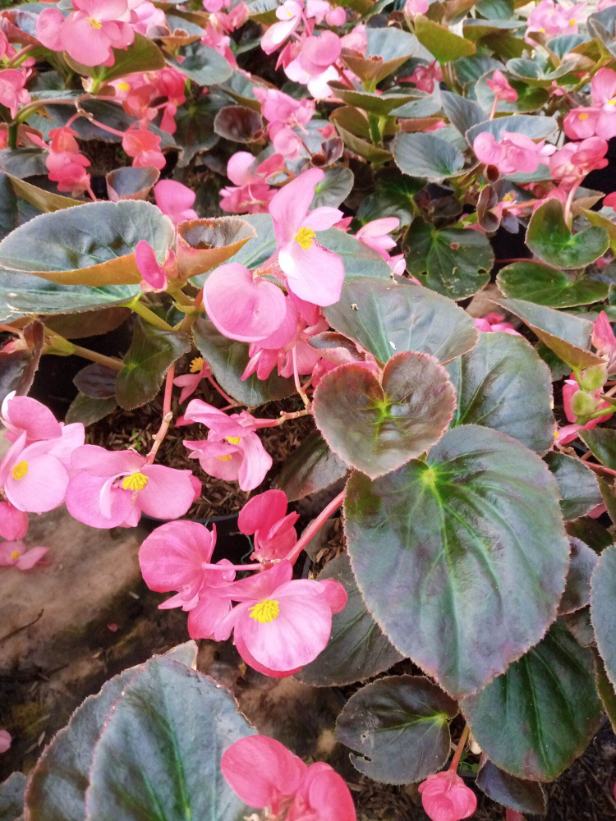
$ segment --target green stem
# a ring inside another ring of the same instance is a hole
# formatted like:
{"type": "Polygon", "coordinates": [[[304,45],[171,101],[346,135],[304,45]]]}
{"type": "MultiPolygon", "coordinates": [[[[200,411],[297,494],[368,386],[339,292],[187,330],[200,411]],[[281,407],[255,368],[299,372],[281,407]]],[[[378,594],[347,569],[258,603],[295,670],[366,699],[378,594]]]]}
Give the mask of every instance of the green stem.
{"type": "Polygon", "coordinates": [[[19,123],[16,121],[10,124],[8,128],[8,142],[9,148],[13,150],[17,148],[18,135],[18,131],[19,123]]]}
{"type": "Polygon", "coordinates": [[[139,301],[141,297],[138,297],[125,304],[128,308],[137,314],[149,324],[161,330],[168,331],[172,331],[175,329],[153,311],[139,301]]]}

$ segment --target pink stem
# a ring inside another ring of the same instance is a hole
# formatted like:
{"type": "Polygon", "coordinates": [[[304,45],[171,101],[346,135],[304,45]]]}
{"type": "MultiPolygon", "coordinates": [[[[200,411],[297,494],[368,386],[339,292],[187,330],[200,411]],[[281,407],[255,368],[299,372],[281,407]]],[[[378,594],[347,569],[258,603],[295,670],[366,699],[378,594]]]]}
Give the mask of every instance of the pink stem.
{"type": "Polygon", "coordinates": [[[338,509],[342,504],[344,500],[346,491],[342,490],[321,512],[317,517],[310,522],[295,545],[285,558],[287,560],[294,563],[301,553],[314,537],[321,529],[327,521],[338,509]]]}
{"type": "Polygon", "coordinates": [[[449,767],[450,771],[456,772],[459,766],[460,760],[470,734],[470,729],[468,725],[465,726],[457,746],[453,757],[449,767]]]}
{"type": "Polygon", "coordinates": [[[147,456],[147,464],[153,464],[159,449],[167,434],[171,423],[173,419],[173,414],[171,409],[173,386],[173,381],[175,373],[175,366],[171,365],[167,371],[165,385],[161,424],[157,432],[151,449],[147,456]]]}
{"type": "Polygon", "coordinates": [[[214,389],[230,404],[235,407],[238,403],[224,391],[214,378],[210,376],[211,377],[207,377],[207,380],[214,389]]]}
{"type": "Polygon", "coordinates": [[[263,565],[259,563],[245,564],[241,565],[227,564],[229,563],[222,564],[208,563],[204,562],[199,566],[205,570],[214,570],[223,571],[231,569],[240,571],[255,570],[263,570],[263,565]]]}

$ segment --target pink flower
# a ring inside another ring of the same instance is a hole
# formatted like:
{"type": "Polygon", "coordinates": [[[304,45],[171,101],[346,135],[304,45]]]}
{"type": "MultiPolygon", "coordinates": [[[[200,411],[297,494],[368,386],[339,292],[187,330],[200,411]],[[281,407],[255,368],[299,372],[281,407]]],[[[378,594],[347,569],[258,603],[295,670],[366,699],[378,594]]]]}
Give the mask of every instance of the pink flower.
{"type": "Polygon", "coordinates": [[[276,10],[276,16],[279,22],[270,25],[261,40],[261,47],[266,54],[271,54],[281,46],[293,33],[297,29],[301,22],[303,9],[301,3],[294,0],[285,0],[276,10]]]}
{"type": "Polygon", "coordinates": [[[609,68],[601,68],[595,75],[591,82],[591,94],[592,106],[573,109],[564,119],[564,129],[567,136],[573,139],[583,139],[594,136],[609,140],[616,135],[616,71],[609,68]]]}
{"type": "Polygon", "coordinates": [[[177,274],[175,263],[175,254],[170,250],[162,266],[159,262],[153,248],[146,240],[140,240],[135,247],[135,261],[142,278],[142,286],[143,290],[163,291],[167,288],[168,280],[173,278],[177,274]]]}
{"type": "Polygon", "coordinates": [[[10,749],[12,742],[12,737],[10,733],[5,729],[0,729],[0,754],[6,752],[10,749]]]}
{"type": "Polygon", "coordinates": [[[196,194],[191,189],[181,183],[174,180],[163,180],[154,185],[154,195],[156,203],[160,210],[172,220],[176,225],[184,221],[198,218],[196,211],[191,207],[195,204],[196,194]]]}
{"type": "Polygon", "coordinates": [[[173,521],[156,528],[144,541],[139,550],[139,562],[143,578],[148,588],[157,592],[177,591],[175,595],[158,606],[162,609],[178,607],[189,612],[188,629],[192,638],[217,638],[219,623],[230,613],[231,603],[229,598],[218,595],[219,591],[235,579],[235,572],[226,559],[216,563],[223,569],[217,570],[206,567],[211,561],[216,541],[215,527],[211,531],[199,523],[188,521],[173,521]]]}
{"type": "Polygon", "coordinates": [[[448,770],[431,775],[419,785],[423,808],[432,821],[457,821],[468,818],[473,815],[477,807],[477,799],[473,791],[465,785],[463,779],[454,771],[448,770]]]}
{"type": "Polygon", "coordinates": [[[133,159],[132,165],[135,167],[153,167],[161,170],[166,164],[165,158],[160,149],[160,137],[145,128],[138,126],[130,128],[126,131],[122,140],[122,146],[127,155],[133,159]]]}
{"type": "Polygon", "coordinates": [[[261,483],[272,465],[272,459],[265,450],[256,432],[257,420],[245,411],[229,416],[215,407],[197,399],[193,399],[188,405],[184,416],[178,424],[198,423],[206,425],[209,429],[207,440],[185,440],[184,444],[189,450],[189,457],[198,459],[201,467],[206,473],[226,481],[238,481],[241,489],[247,491],[254,489],[261,483]]]}
{"type": "Polygon", "coordinates": [[[297,100],[275,89],[255,87],[254,95],[261,103],[262,114],[268,122],[268,133],[275,151],[287,158],[294,158],[298,156],[304,151],[305,147],[301,138],[294,129],[303,129],[311,119],[314,113],[315,105],[314,101],[307,99],[297,100]]]}
{"type": "Polygon", "coordinates": [[[99,446],[85,445],[74,452],[71,462],[71,477],[66,496],[66,507],[75,520],[96,528],[128,527],[137,525],[142,513],[156,519],[174,519],[184,515],[200,492],[200,484],[188,470],[180,470],[148,463],[145,457],[131,450],[108,451],[99,446]]]}
{"type": "Polygon", "coordinates": [[[287,513],[288,500],[286,494],[281,490],[272,489],[253,497],[244,505],[239,514],[238,521],[239,530],[246,535],[254,536],[254,546],[253,557],[260,560],[284,559],[297,541],[297,533],[294,527],[300,516],[296,512],[287,513]]]}
{"type": "Polygon", "coordinates": [[[176,386],[182,388],[179,399],[180,404],[187,400],[197,389],[201,381],[211,376],[211,369],[206,361],[201,357],[196,357],[191,361],[189,372],[176,377],[173,381],[176,386]]]}
{"type": "Polygon", "coordinates": [[[593,325],[591,341],[598,354],[606,359],[608,375],[616,371],[616,339],[609,319],[605,311],[601,311],[593,325]]]}
{"type": "Polygon", "coordinates": [[[598,137],[591,137],[578,143],[574,142],[567,143],[549,157],[549,167],[553,177],[561,182],[566,186],[577,186],[590,171],[603,168],[608,165],[608,161],[605,157],[608,149],[608,142],[598,137]]]}
{"type": "Polygon", "coordinates": [[[279,742],[266,736],[254,735],[236,741],[223,752],[221,763],[221,771],[226,781],[243,802],[252,807],[268,810],[268,815],[293,821],[313,819],[317,821],[355,821],[356,815],[350,792],[344,780],[328,764],[318,762],[308,766],[279,742]]]}
{"type": "Polygon", "coordinates": [[[25,538],[28,530],[28,518],[27,514],[19,510],[6,501],[0,501],[0,537],[9,541],[17,541],[25,538]]]}
{"type": "Polygon", "coordinates": [[[57,183],[59,192],[67,193],[75,197],[85,192],[91,193],[91,184],[90,177],[86,170],[90,165],[90,161],[80,153],[79,146],[75,138],[76,134],[71,128],[61,127],[63,128],[52,129],[49,133],[51,140],[47,157],[45,161],[50,181],[57,183]]]}
{"type": "Polygon", "coordinates": [[[278,286],[263,277],[253,274],[248,268],[238,263],[227,263],[214,270],[206,279],[203,289],[203,302],[209,317],[219,331],[229,338],[245,342],[253,342],[266,339],[278,329],[284,320],[286,311],[284,294],[278,286]]]}
{"type": "Polygon", "coordinates": [[[332,615],[342,610],[347,603],[347,595],[343,586],[337,581],[292,580],[292,563],[284,561],[268,569],[227,586],[225,594],[238,603],[231,611],[221,626],[221,634],[225,628],[228,636],[233,629],[234,642],[243,660],[258,671],[270,676],[281,677],[291,675],[315,659],[327,645],[331,634],[332,615]]]}
{"type": "Polygon", "coordinates": [[[307,85],[310,94],[317,100],[329,97],[332,93],[328,83],[339,79],[339,75],[334,65],[341,53],[342,45],[340,38],[333,32],[326,30],[317,35],[313,35],[304,39],[296,56],[285,67],[285,71],[290,80],[298,83],[307,85]]]}
{"type": "Polygon", "coordinates": [[[0,421],[6,429],[5,436],[13,443],[22,433],[26,435],[26,444],[47,439],[55,438],[61,435],[63,427],[55,418],[52,412],[40,402],[28,396],[18,396],[13,391],[4,397],[0,410],[0,421]]]}
{"type": "Polygon", "coordinates": [[[131,10],[131,24],[135,32],[139,33],[152,39],[168,31],[165,14],[163,10],[156,7],[153,3],[148,0],[134,4],[133,0],[129,0],[129,6],[131,10]]]}
{"type": "Polygon", "coordinates": [[[491,89],[496,99],[508,102],[515,102],[518,98],[518,93],[510,84],[508,80],[500,70],[495,70],[486,82],[487,86],[491,89]]]}
{"type": "Polygon", "coordinates": [[[535,31],[548,36],[553,37],[563,33],[576,33],[580,17],[584,16],[584,6],[568,6],[552,0],[541,0],[532,10],[528,18],[527,32],[530,33],[535,31]]]}
{"type": "Polygon", "coordinates": [[[398,229],[400,225],[400,220],[396,217],[385,217],[368,222],[357,232],[356,237],[361,243],[373,250],[387,262],[390,258],[389,252],[396,244],[396,240],[389,236],[390,233],[398,229]]]}
{"type": "Polygon", "coordinates": [[[235,213],[257,213],[265,211],[275,192],[268,184],[268,180],[284,168],[284,158],[278,153],[271,155],[260,163],[248,152],[239,151],[235,153],[229,160],[227,166],[227,175],[234,185],[223,188],[220,192],[221,197],[220,206],[222,210],[235,213]]]}
{"type": "Polygon", "coordinates": [[[517,133],[504,131],[498,141],[490,131],[484,131],[477,136],[473,143],[473,149],[479,161],[487,165],[495,166],[501,175],[508,175],[516,173],[530,174],[535,172],[539,166],[543,158],[542,152],[543,144],[537,144],[527,136],[517,133]]]}
{"type": "Polygon", "coordinates": [[[303,173],[278,191],[268,207],[273,219],[279,266],[286,276],[289,289],[300,298],[317,305],[324,306],[334,304],[340,297],[344,276],[344,266],[340,257],[320,246],[316,240],[317,232],[330,228],[342,218],[342,211],[326,206],[309,211],[317,184],[325,177],[323,170],[314,168],[303,173]]]}
{"type": "Polygon", "coordinates": [[[597,123],[599,118],[599,111],[591,107],[582,107],[573,109],[567,113],[563,122],[565,134],[571,139],[577,140],[591,137],[596,134],[597,123]]]}
{"type": "MultiPolygon", "coordinates": [[[[559,427],[555,433],[555,440],[558,444],[563,445],[567,444],[576,439],[580,431],[592,429],[611,418],[611,412],[605,415],[588,421],[584,424],[578,423],[578,418],[573,408],[574,397],[580,392],[580,388],[575,378],[571,378],[564,381],[562,390],[563,406],[566,418],[571,424],[559,427]]],[[[600,389],[590,393],[596,402],[595,410],[608,409],[612,407],[607,403],[600,401],[601,393],[600,389]]]]}
{"type": "Polygon", "coordinates": [[[495,312],[491,312],[481,317],[474,318],[475,327],[482,332],[500,332],[512,335],[520,335],[511,323],[505,321],[505,316],[495,312]]]}
{"type": "Polygon", "coordinates": [[[404,7],[404,13],[409,16],[414,16],[420,14],[426,14],[430,5],[430,0],[406,0],[404,7]]]}
{"type": "Polygon", "coordinates": [[[0,71],[0,104],[9,109],[11,117],[14,119],[21,107],[28,104],[31,100],[30,93],[24,88],[28,78],[28,72],[23,69],[5,69],[0,71]]]}
{"type": "Polygon", "coordinates": [[[34,547],[29,549],[20,541],[10,541],[8,542],[0,543],[0,566],[13,566],[22,571],[27,571],[33,568],[48,552],[48,548],[44,547],[34,547]]]}
{"type": "Polygon", "coordinates": [[[409,76],[401,78],[401,81],[414,83],[418,89],[427,93],[431,94],[434,90],[435,85],[441,82],[443,78],[441,66],[435,61],[429,65],[418,65],[409,76]]]}

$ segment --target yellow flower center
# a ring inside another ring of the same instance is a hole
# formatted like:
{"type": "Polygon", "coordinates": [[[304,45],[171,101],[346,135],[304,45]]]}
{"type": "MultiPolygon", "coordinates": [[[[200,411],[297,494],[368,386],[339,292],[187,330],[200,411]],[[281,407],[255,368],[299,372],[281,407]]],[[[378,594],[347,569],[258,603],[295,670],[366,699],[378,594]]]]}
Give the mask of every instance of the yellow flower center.
{"type": "Polygon", "coordinates": [[[607,106],[608,104],[611,108],[612,107],[616,106],[616,97],[613,97],[607,101],[607,106]]]}
{"type": "Polygon", "coordinates": [[[21,554],[20,550],[14,549],[9,555],[9,557],[11,561],[16,561],[20,558],[21,554]]]}
{"type": "Polygon", "coordinates": [[[223,454],[225,455],[220,455],[216,456],[216,459],[222,462],[227,462],[231,460],[233,455],[229,454],[223,454]]]}
{"type": "Polygon", "coordinates": [[[27,475],[29,468],[28,462],[24,460],[20,460],[12,469],[11,474],[13,479],[17,481],[21,480],[27,475]]]}
{"type": "Polygon", "coordinates": [[[122,489],[132,491],[141,491],[148,485],[149,479],[146,475],[140,472],[135,472],[124,477],[121,483],[122,489]]]}
{"type": "Polygon", "coordinates": [[[241,438],[238,436],[228,436],[227,438],[226,436],[226,441],[230,444],[235,445],[239,445],[241,438]]]}
{"type": "Polygon", "coordinates": [[[266,599],[252,606],[249,611],[250,618],[262,624],[274,622],[279,617],[280,609],[279,602],[274,599],[266,599]]]}
{"type": "Polygon", "coordinates": [[[314,242],[316,235],[315,231],[307,227],[301,227],[297,232],[294,238],[303,250],[307,250],[311,248],[314,242]]]}
{"type": "Polygon", "coordinates": [[[203,357],[196,357],[191,360],[190,366],[190,372],[194,374],[199,373],[202,369],[204,365],[204,361],[203,357]]]}
{"type": "Polygon", "coordinates": [[[92,29],[99,30],[102,28],[102,22],[97,19],[93,18],[89,18],[88,21],[89,24],[92,29]]]}
{"type": "Polygon", "coordinates": [[[569,21],[569,25],[570,27],[574,27],[577,25],[577,21],[575,18],[571,18],[569,21]]]}
{"type": "Polygon", "coordinates": [[[130,91],[131,87],[129,83],[127,81],[123,80],[117,83],[117,88],[119,91],[126,92],[130,91]]]}
{"type": "Polygon", "coordinates": [[[584,121],[590,118],[588,113],[580,113],[578,116],[578,120],[580,121],[584,121]]]}

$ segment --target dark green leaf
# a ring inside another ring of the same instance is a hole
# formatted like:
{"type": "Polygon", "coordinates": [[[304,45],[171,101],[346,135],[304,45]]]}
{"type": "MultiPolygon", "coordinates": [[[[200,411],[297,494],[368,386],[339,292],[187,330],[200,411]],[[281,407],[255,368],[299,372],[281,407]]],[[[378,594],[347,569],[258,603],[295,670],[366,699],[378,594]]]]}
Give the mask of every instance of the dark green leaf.
{"type": "Polygon", "coordinates": [[[616,430],[605,428],[593,428],[595,429],[582,431],[580,435],[583,441],[591,451],[599,462],[612,470],[616,470],[616,430]]]}
{"type": "Polygon", "coordinates": [[[383,116],[389,115],[393,111],[411,100],[415,99],[415,94],[393,93],[373,93],[351,89],[341,83],[334,82],[330,86],[335,89],[335,95],[348,105],[353,106],[362,110],[383,116]]]}
{"type": "Polygon", "coordinates": [[[455,406],[455,392],[444,368],[431,355],[415,352],[402,352],[389,359],[379,380],[372,370],[364,364],[356,363],[342,365],[324,376],[316,389],[313,406],[315,422],[332,450],[348,464],[375,478],[397,468],[426,451],[439,440],[449,425],[455,406]]]}
{"type": "Polygon", "coordinates": [[[574,279],[561,271],[533,262],[519,262],[507,266],[500,271],[497,277],[497,283],[503,294],[507,297],[517,298],[557,308],[564,308],[590,304],[607,298],[609,287],[607,283],[589,279],[574,279]]]}
{"type": "Polygon", "coordinates": [[[432,57],[431,53],[421,45],[415,36],[395,27],[368,27],[365,32],[367,37],[367,51],[364,55],[354,51],[343,50],[343,60],[363,81],[375,86],[389,75],[394,72],[408,60],[413,57],[430,61],[432,57]]]}
{"type": "Polygon", "coordinates": [[[79,392],[71,403],[66,413],[65,420],[68,423],[80,422],[86,427],[99,421],[107,416],[114,411],[117,406],[115,398],[93,398],[79,392]]]}
{"type": "Polygon", "coordinates": [[[104,67],[102,73],[105,83],[131,73],[151,71],[163,68],[165,64],[164,55],[152,40],[136,32],[132,45],[125,49],[114,49],[114,61],[112,67],[104,67]]]}
{"type": "Polygon", "coordinates": [[[105,175],[109,197],[112,201],[116,202],[121,199],[146,199],[151,189],[159,179],[160,173],[157,169],[151,167],[139,168],[128,166],[114,169],[105,175]]]}
{"type": "Polygon", "coordinates": [[[605,666],[606,673],[612,685],[616,689],[616,643],[614,639],[616,632],[616,546],[612,545],[602,552],[593,572],[591,582],[591,589],[590,612],[598,649],[605,666]]]}
{"type": "Polygon", "coordinates": [[[474,125],[467,132],[467,140],[471,145],[478,134],[487,131],[493,134],[498,141],[504,132],[520,133],[533,139],[547,139],[558,131],[558,122],[554,117],[538,116],[523,114],[516,114],[510,116],[500,117],[474,125]]]}
{"type": "Polygon", "coordinates": [[[350,755],[351,762],[358,771],[374,780],[390,784],[402,784],[418,782],[441,768],[447,760],[450,750],[449,720],[457,714],[457,704],[425,677],[404,675],[387,677],[367,685],[352,695],[336,721],[336,735],[338,740],[357,753],[350,755]]]}
{"type": "Polygon", "coordinates": [[[464,166],[464,156],[460,151],[448,142],[431,134],[417,133],[399,133],[392,143],[392,151],[394,160],[402,172],[411,176],[424,178],[431,182],[440,182],[461,172],[464,166]]]}
{"type": "Polygon", "coordinates": [[[417,15],[414,19],[414,30],[418,39],[440,63],[446,63],[459,58],[475,55],[476,47],[473,42],[452,32],[445,26],[437,23],[422,15],[417,15]]]}
{"type": "Polygon", "coordinates": [[[333,617],[332,635],[327,646],[317,659],[301,671],[297,677],[306,683],[315,686],[342,686],[367,679],[388,669],[401,660],[401,656],[384,635],[369,613],[358,589],[347,556],[343,554],[329,562],[319,575],[319,579],[335,579],[344,585],[348,595],[348,602],[344,609],[333,617]]]}
{"type": "Polygon", "coordinates": [[[446,362],[472,349],[476,343],[478,335],[471,318],[453,302],[425,288],[403,281],[357,279],[345,282],[340,301],[325,310],[326,316],[333,328],[358,342],[382,362],[386,362],[395,353],[403,351],[418,351],[431,354],[442,362],[446,362]]]}
{"type": "Polygon", "coordinates": [[[558,504],[558,486],[543,462],[531,451],[512,438],[490,429],[468,424],[449,431],[424,462],[414,461],[374,482],[357,472],[350,477],[345,504],[345,529],[353,571],[368,608],[393,644],[454,695],[469,694],[487,683],[536,642],[554,618],[565,584],[569,548],[558,504]]]}
{"type": "Polygon", "coordinates": [[[217,52],[199,41],[179,48],[176,57],[167,59],[170,65],[200,86],[208,86],[222,83],[229,79],[233,72],[232,66],[217,52]]]}
{"type": "Polygon", "coordinates": [[[485,760],[481,766],[477,775],[476,784],[488,797],[497,802],[520,813],[544,815],[546,811],[546,796],[542,785],[535,782],[519,779],[498,768],[490,760],[485,760]]]}
{"type": "Polygon", "coordinates": [[[122,370],[118,373],[116,385],[116,398],[121,407],[127,410],[131,410],[141,406],[155,398],[161,388],[167,369],[179,358],[191,350],[190,340],[183,334],[160,330],[140,320],[137,319],[131,344],[125,356],[122,370]]]}
{"type": "Polygon", "coordinates": [[[458,394],[458,405],[454,418],[454,425],[473,423],[496,429],[517,438],[528,447],[540,453],[544,452],[553,445],[554,421],[552,410],[552,387],[549,369],[525,339],[505,333],[482,333],[474,349],[449,365],[448,370],[458,394]]]}
{"type": "Polygon", "coordinates": [[[220,334],[209,320],[200,319],[194,327],[193,333],[196,346],[211,367],[214,375],[221,387],[235,399],[249,407],[255,407],[270,401],[277,401],[294,393],[293,380],[280,378],[275,372],[266,380],[259,380],[254,374],[244,381],[240,378],[248,362],[248,348],[246,344],[230,340],[220,334]]]}
{"type": "Polygon", "coordinates": [[[223,106],[217,113],[214,120],[214,130],[219,136],[232,141],[242,143],[250,143],[263,138],[264,132],[264,123],[259,113],[250,108],[239,105],[223,106]]]}
{"type": "Polygon", "coordinates": [[[599,696],[606,714],[611,724],[613,732],[616,728],[616,692],[608,677],[602,660],[598,653],[594,653],[595,673],[595,678],[597,690],[599,696]]]}
{"type": "Polygon", "coordinates": [[[356,213],[357,218],[363,222],[387,216],[396,216],[400,221],[401,227],[409,226],[411,219],[412,203],[414,196],[423,184],[420,180],[414,179],[400,175],[397,170],[386,171],[376,176],[373,191],[363,198],[356,213]]]}
{"type": "Polygon", "coordinates": [[[528,226],[526,240],[528,247],[547,264],[566,269],[582,268],[590,264],[603,255],[610,247],[609,235],[604,228],[593,226],[573,234],[565,222],[562,203],[554,199],[550,199],[534,211],[528,226]]]}
{"type": "Polygon", "coordinates": [[[284,490],[290,501],[295,501],[318,491],[323,490],[344,477],[347,471],[347,466],[329,448],[317,430],[303,439],[302,444],[285,459],[280,472],[276,480],[276,486],[284,490]]]}
{"type": "Polygon", "coordinates": [[[325,206],[336,208],[346,199],[353,189],[354,181],[354,173],[348,168],[342,167],[329,168],[325,173],[325,178],[316,186],[314,199],[311,207],[314,208],[325,206]]]}
{"type": "Polygon", "coordinates": [[[593,14],[588,17],[587,25],[591,35],[599,40],[607,49],[612,56],[616,56],[616,10],[612,7],[607,7],[601,11],[593,14]]]}
{"type": "Polygon", "coordinates": [[[489,241],[486,236],[474,230],[453,228],[440,229],[427,223],[420,219],[415,219],[407,236],[408,253],[407,262],[410,272],[426,285],[437,292],[456,300],[471,296],[486,285],[490,278],[490,272],[494,263],[494,255],[489,241]]]}
{"type": "Polygon", "coordinates": [[[596,475],[577,458],[560,453],[552,452],[546,456],[546,462],[558,482],[561,498],[561,510],[565,520],[573,520],[586,515],[602,502],[596,475]]]}
{"type": "Polygon", "coordinates": [[[454,93],[447,91],[441,91],[441,95],[443,110],[452,125],[464,136],[471,127],[486,120],[486,114],[478,103],[454,93]]]}
{"type": "Polygon", "coordinates": [[[597,561],[597,555],[588,545],[573,536],[570,540],[571,552],[566,587],[559,608],[559,615],[570,614],[588,606],[590,599],[590,582],[592,573],[597,561]]]}
{"type": "Polygon", "coordinates": [[[592,671],[592,653],[581,647],[562,625],[556,623],[540,643],[507,670],[506,674],[498,678],[479,693],[464,699],[460,706],[479,745],[494,764],[519,778],[537,781],[552,781],[585,750],[601,721],[601,707],[595,689],[592,671]]]}

